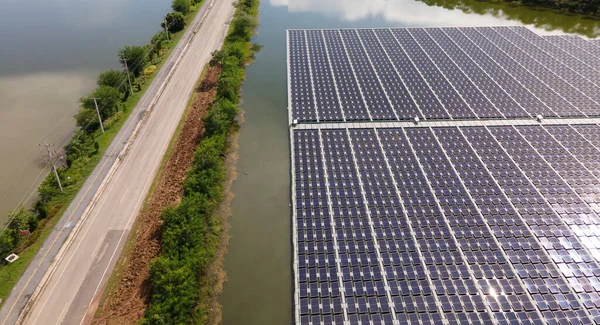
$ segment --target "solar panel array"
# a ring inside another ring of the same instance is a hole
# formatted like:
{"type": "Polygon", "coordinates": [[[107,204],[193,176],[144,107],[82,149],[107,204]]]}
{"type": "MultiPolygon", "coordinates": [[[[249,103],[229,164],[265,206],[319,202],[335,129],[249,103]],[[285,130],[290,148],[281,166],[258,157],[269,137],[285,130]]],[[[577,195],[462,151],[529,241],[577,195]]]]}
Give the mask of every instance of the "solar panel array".
{"type": "Polygon", "coordinates": [[[595,64],[600,56],[589,41],[569,36],[541,37],[522,27],[469,28],[346,30],[288,30],[288,62],[290,118],[298,121],[290,126],[291,133],[295,324],[600,324],[600,127],[595,108],[595,64]],[[419,122],[386,122],[412,119],[419,117],[419,122]],[[534,120],[537,114],[555,119],[534,120]]]}
{"type": "Polygon", "coordinates": [[[492,119],[541,116],[547,117],[600,116],[600,69],[598,64],[600,47],[592,42],[573,36],[542,37],[523,27],[488,27],[484,28],[434,28],[339,30],[288,30],[290,98],[289,108],[293,119],[299,122],[320,121],[373,121],[427,119],[492,119]]]}

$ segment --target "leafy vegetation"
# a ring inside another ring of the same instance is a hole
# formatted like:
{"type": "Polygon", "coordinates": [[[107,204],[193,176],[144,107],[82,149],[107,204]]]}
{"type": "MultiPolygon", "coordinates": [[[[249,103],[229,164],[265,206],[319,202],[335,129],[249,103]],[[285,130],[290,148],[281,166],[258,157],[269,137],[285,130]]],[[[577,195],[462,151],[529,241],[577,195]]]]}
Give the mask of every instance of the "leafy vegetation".
{"type": "Polygon", "coordinates": [[[481,0],[479,1],[491,2],[495,2],[516,3],[534,7],[542,7],[568,11],[568,12],[596,16],[600,16],[600,0],[531,0],[481,0]]]}
{"type": "Polygon", "coordinates": [[[119,104],[121,99],[121,93],[116,89],[112,87],[108,86],[100,86],[89,95],[80,99],[80,103],[83,110],[87,109],[95,111],[95,106],[97,102],[99,106],[99,111],[102,118],[104,120],[116,113],[119,104]],[[96,103],[94,102],[94,98],[96,99],[96,103]]]}
{"type": "Polygon", "coordinates": [[[165,20],[162,24],[163,29],[166,23],[167,28],[170,33],[174,33],[180,31],[184,28],[185,24],[185,19],[184,15],[180,12],[171,12],[166,15],[165,20]]]}
{"type": "Polygon", "coordinates": [[[189,13],[191,5],[189,0],[173,0],[172,5],[172,9],[177,12],[179,12],[185,15],[185,14],[189,13]]]}
{"type": "Polygon", "coordinates": [[[103,72],[98,76],[97,83],[98,86],[107,86],[111,87],[115,89],[121,93],[125,93],[127,89],[127,78],[125,74],[121,71],[112,69],[107,71],[103,72]]]}
{"type": "Polygon", "coordinates": [[[125,46],[118,51],[119,60],[122,65],[126,65],[129,70],[135,77],[139,77],[144,67],[145,62],[147,61],[148,55],[146,51],[145,47],[139,46],[125,46]]]}
{"type": "Polygon", "coordinates": [[[8,226],[0,235],[0,256],[7,256],[11,253],[14,246],[20,242],[23,236],[19,233],[26,230],[33,231],[37,228],[39,221],[37,216],[21,207],[9,214],[9,219],[12,220],[8,226]]]}
{"type": "Polygon", "coordinates": [[[536,28],[548,30],[560,30],[566,33],[580,34],[592,38],[600,37],[600,31],[598,28],[598,21],[594,16],[586,15],[570,14],[566,15],[562,10],[545,9],[541,7],[529,7],[521,5],[516,2],[509,2],[501,0],[416,0],[431,6],[441,7],[451,10],[459,10],[467,14],[474,14],[497,17],[501,19],[518,21],[523,24],[535,26],[536,28]]]}
{"type": "Polygon", "coordinates": [[[151,302],[147,309],[143,324],[204,324],[207,320],[207,311],[201,300],[201,280],[203,269],[212,261],[219,242],[221,229],[219,220],[214,214],[221,201],[225,174],[224,155],[227,145],[227,139],[238,113],[239,95],[244,76],[245,65],[251,57],[251,47],[250,40],[257,25],[256,17],[258,9],[258,0],[242,0],[237,5],[237,10],[231,25],[229,33],[221,50],[214,52],[210,65],[219,65],[221,69],[215,100],[205,120],[205,133],[195,155],[194,164],[188,172],[184,186],[184,195],[181,202],[177,207],[166,209],[161,216],[163,220],[162,249],[160,257],[152,263],[150,271],[151,291],[151,302]]]}
{"type": "MultiPolygon", "coordinates": [[[[65,157],[57,171],[61,179],[64,192],[60,191],[52,173],[38,187],[39,199],[29,208],[19,207],[9,215],[9,222],[0,229],[0,298],[5,298],[37,252],[44,240],[50,233],[52,228],[98,163],[131,112],[141,98],[148,82],[155,77],[154,71],[162,66],[162,58],[169,55],[170,51],[181,37],[182,33],[171,35],[172,40],[167,40],[165,31],[160,31],[152,39],[149,45],[141,46],[126,46],[119,50],[119,62],[124,63],[123,58],[127,59],[127,64],[131,72],[131,83],[139,92],[130,93],[126,71],[110,70],[100,73],[97,79],[98,87],[88,95],[80,99],[81,110],[74,116],[78,128],[59,154],[65,157]],[[97,100],[106,133],[101,134],[93,97],[97,100]],[[17,253],[21,258],[8,266],[3,258],[11,253],[17,253]],[[22,230],[28,230],[32,235],[21,234],[22,230]]],[[[191,12],[184,19],[184,24],[192,20],[198,11],[196,7],[191,7],[191,12]]]]}

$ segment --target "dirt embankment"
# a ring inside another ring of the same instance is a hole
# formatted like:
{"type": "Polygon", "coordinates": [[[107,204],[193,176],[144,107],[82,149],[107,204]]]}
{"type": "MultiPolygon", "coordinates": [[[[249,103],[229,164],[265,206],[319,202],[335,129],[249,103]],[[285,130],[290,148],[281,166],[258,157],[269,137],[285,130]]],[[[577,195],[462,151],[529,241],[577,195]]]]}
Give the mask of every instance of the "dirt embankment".
{"type": "Polygon", "coordinates": [[[139,215],[136,223],[135,234],[116,268],[117,272],[111,280],[113,284],[109,284],[108,289],[92,323],[97,324],[129,324],[136,323],[144,314],[150,298],[149,265],[160,253],[161,224],[160,213],[165,207],[177,205],[180,201],[183,193],[183,183],[188,169],[192,166],[195,152],[204,132],[202,118],[206,116],[215,98],[217,83],[220,72],[218,67],[208,69],[200,85],[195,91],[192,107],[188,110],[182,129],[171,150],[170,156],[156,182],[154,191],[148,201],[146,207],[139,215]]]}

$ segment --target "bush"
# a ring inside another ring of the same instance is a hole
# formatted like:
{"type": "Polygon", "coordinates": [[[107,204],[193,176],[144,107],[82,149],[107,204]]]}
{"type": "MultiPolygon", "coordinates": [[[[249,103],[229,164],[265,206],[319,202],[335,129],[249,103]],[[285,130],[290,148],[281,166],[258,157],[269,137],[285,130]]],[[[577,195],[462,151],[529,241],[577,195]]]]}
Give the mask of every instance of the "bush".
{"type": "Polygon", "coordinates": [[[151,65],[145,69],[144,70],[144,75],[150,75],[156,71],[157,67],[156,65],[151,65]]]}
{"type": "Polygon", "coordinates": [[[39,222],[37,216],[24,209],[22,206],[8,214],[8,218],[10,222],[6,228],[0,234],[0,257],[2,259],[12,253],[22,240],[24,238],[20,234],[20,230],[27,230],[32,231],[36,229],[39,222]]]}
{"type": "Polygon", "coordinates": [[[55,175],[51,172],[46,178],[40,185],[38,188],[38,191],[40,196],[40,200],[44,203],[47,203],[55,196],[61,192],[56,182],[55,175]]]}
{"type": "Polygon", "coordinates": [[[165,22],[164,20],[162,24],[161,22],[161,27],[165,28],[165,23],[166,21],[168,31],[172,33],[175,33],[184,29],[185,25],[185,18],[183,14],[179,12],[169,12],[165,17],[165,22]]]}
{"type": "Polygon", "coordinates": [[[83,159],[87,155],[86,144],[89,137],[85,130],[77,130],[73,135],[67,144],[64,148],[66,155],[67,153],[67,158],[72,157],[76,159],[79,158],[83,159]]]}
{"type": "Polygon", "coordinates": [[[2,260],[13,252],[13,250],[16,246],[14,232],[12,229],[6,229],[0,233],[0,257],[2,260]]]}
{"type": "Polygon", "coordinates": [[[146,312],[148,324],[189,324],[189,320],[198,295],[197,286],[196,274],[184,263],[165,257],[159,257],[152,265],[150,269],[150,276],[152,280],[152,299],[153,303],[149,306],[146,312]]]}
{"type": "Polygon", "coordinates": [[[159,32],[153,36],[150,43],[154,50],[154,52],[158,57],[160,54],[160,50],[164,48],[164,41],[168,41],[167,35],[165,31],[161,31],[159,32]]]}
{"type": "Polygon", "coordinates": [[[104,123],[104,127],[105,129],[109,129],[110,128],[124,116],[124,113],[122,112],[118,112],[116,113],[105,121],[104,123]]]}
{"type": "Polygon", "coordinates": [[[189,0],[173,0],[172,4],[172,8],[175,12],[179,12],[183,14],[184,15],[188,14],[190,11],[190,7],[191,5],[189,0]]]}
{"type": "Polygon", "coordinates": [[[226,99],[221,99],[216,101],[213,105],[214,109],[211,110],[208,115],[204,118],[205,126],[205,137],[210,137],[214,135],[219,135],[226,134],[231,127],[235,118],[238,114],[238,110],[237,105],[226,99]]]}
{"type": "Polygon", "coordinates": [[[236,13],[232,22],[232,28],[231,33],[227,36],[228,40],[233,41],[249,41],[255,29],[258,25],[257,19],[246,12],[242,12],[236,13]]]}

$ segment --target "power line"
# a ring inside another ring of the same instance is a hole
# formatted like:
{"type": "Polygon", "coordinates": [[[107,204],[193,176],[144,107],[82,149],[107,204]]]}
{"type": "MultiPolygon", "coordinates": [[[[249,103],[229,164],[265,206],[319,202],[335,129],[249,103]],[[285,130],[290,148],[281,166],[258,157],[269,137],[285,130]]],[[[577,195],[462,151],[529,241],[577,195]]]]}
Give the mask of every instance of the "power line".
{"type": "MultiPolygon", "coordinates": [[[[155,43],[151,43],[149,48],[141,59],[136,62],[131,68],[135,70],[141,65],[145,63],[145,60],[154,49],[154,48],[161,40],[157,40],[155,43]]],[[[80,137],[84,135],[83,133],[68,139],[63,146],[67,153],[80,137]]],[[[133,93],[129,72],[130,67],[126,64],[125,68],[128,76],[127,81],[123,80],[114,88],[119,89],[127,82],[129,83],[131,93],[133,93]]],[[[31,198],[35,192],[34,190],[28,195],[29,190],[22,197],[17,206],[31,198]]],[[[80,130],[88,127],[92,123],[95,118],[89,117],[85,122],[85,124],[79,128],[80,130]]],[[[30,189],[36,185],[41,175],[43,175],[47,170],[46,166],[40,173],[30,187],[30,189]]],[[[109,100],[106,100],[99,105],[98,110],[102,109],[108,104],[109,100]]],[[[61,184],[55,167],[53,163],[52,168],[59,184],[61,184]]],[[[12,219],[7,221],[4,227],[0,229],[0,234],[4,231],[12,219]]],[[[22,161],[23,163],[34,150],[32,149],[22,161]]],[[[0,186],[8,180],[8,177],[0,181],[0,186]]],[[[20,165],[16,170],[20,170],[22,163],[20,165]]],[[[47,144],[47,151],[49,149],[50,144],[47,144]]],[[[126,62],[125,58],[122,59],[126,62]]],[[[54,129],[51,133],[55,131],[54,129]]]]}
{"type": "Polygon", "coordinates": [[[98,101],[96,100],[101,98],[91,97],[91,99],[93,99],[99,122],[103,135],[105,132],[103,125],[102,120],[98,106],[97,102],[98,101]]]}
{"type": "Polygon", "coordinates": [[[169,26],[168,25],[167,19],[164,19],[163,24],[164,22],[164,28],[166,33],[167,39],[168,40],[170,40],[168,29],[169,26]]]}
{"type": "Polygon", "coordinates": [[[125,66],[125,70],[127,74],[127,78],[129,83],[130,93],[131,94],[133,94],[132,86],[130,77],[129,70],[127,63],[127,58],[126,60],[123,56],[122,59],[124,62],[125,66]]]}
{"type": "Polygon", "coordinates": [[[61,192],[63,192],[62,184],[61,184],[59,176],[56,169],[55,160],[50,149],[50,147],[54,146],[54,144],[49,144],[44,141],[45,142],[39,145],[41,146],[45,146],[47,150],[48,155],[50,160],[50,164],[52,165],[52,168],[56,178],[58,186],[61,192]]]}

